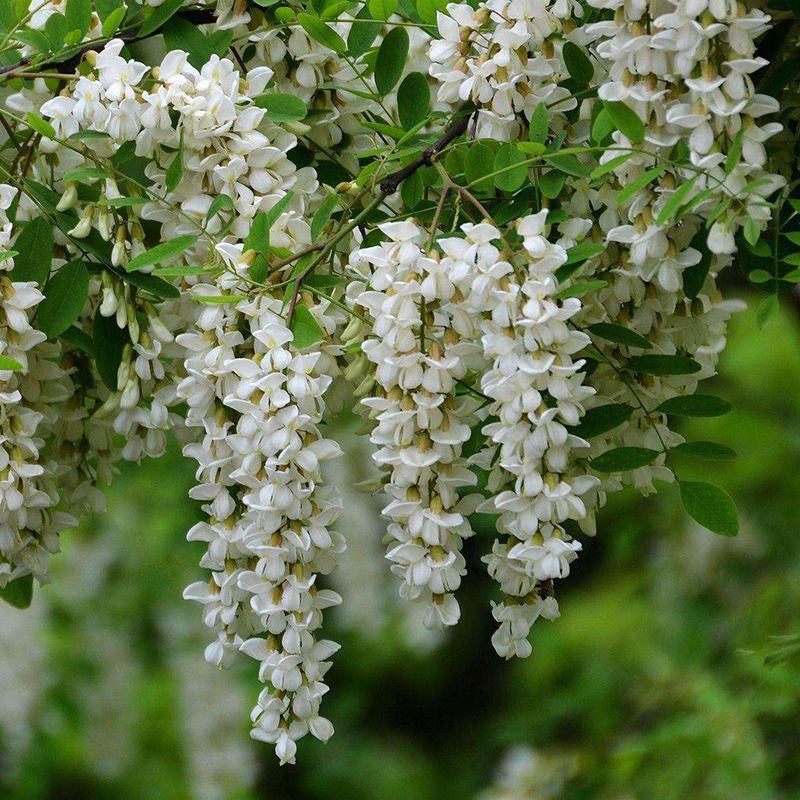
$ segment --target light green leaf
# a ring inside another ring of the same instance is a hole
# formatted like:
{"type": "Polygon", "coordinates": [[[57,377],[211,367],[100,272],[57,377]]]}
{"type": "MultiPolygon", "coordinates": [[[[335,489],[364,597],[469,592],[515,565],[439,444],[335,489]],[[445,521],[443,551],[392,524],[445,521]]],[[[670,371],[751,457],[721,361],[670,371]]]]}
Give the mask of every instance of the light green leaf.
{"type": "Polygon", "coordinates": [[[314,214],[311,225],[311,240],[316,241],[337,207],[340,199],[337,194],[331,194],[323,202],[314,214]]]}
{"type": "Polygon", "coordinates": [[[656,220],[657,225],[662,225],[670,219],[685,201],[698,179],[699,175],[695,175],[694,177],[680,185],[669,198],[664,205],[656,220]]]}
{"type": "Polygon", "coordinates": [[[310,347],[323,338],[323,331],[311,313],[305,306],[298,304],[295,308],[291,323],[291,330],[293,334],[293,343],[296,348],[301,350],[310,347]]]}
{"type": "Polygon", "coordinates": [[[111,37],[117,31],[127,12],[127,8],[124,4],[112,10],[102,23],[101,32],[104,37],[111,37]]]}
{"type": "Polygon", "coordinates": [[[584,262],[603,252],[607,249],[606,245],[601,243],[587,242],[583,242],[567,250],[567,260],[564,265],[576,264],[584,262]]]}
{"type": "Polygon", "coordinates": [[[292,94],[271,93],[260,95],[254,98],[255,105],[266,110],[266,117],[275,122],[298,121],[302,120],[307,116],[308,110],[302,99],[292,94]]]}
{"type": "Polygon", "coordinates": [[[328,48],[341,55],[346,52],[347,47],[344,41],[337,32],[317,18],[305,12],[301,12],[297,16],[298,21],[311,38],[328,48]]]}
{"type": "Polygon", "coordinates": [[[29,127],[39,134],[48,138],[55,139],[57,135],[53,126],[39,115],[33,112],[28,112],[25,118],[29,127]]]}
{"type": "Polygon", "coordinates": [[[154,8],[152,13],[148,17],[140,28],[138,34],[141,37],[147,37],[163,26],[175,13],[181,9],[184,4],[184,0],[165,0],[165,2],[154,8]]]}
{"type": "Polygon", "coordinates": [[[398,5],[398,0],[369,0],[368,7],[372,18],[378,20],[388,20],[391,15],[395,13],[398,5]]]}
{"type": "Polygon", "coordinates": [[[631,181],[618,194],[616,198],[616,205],[621,206],[630,200],[633,196],[659,177],[664,171],[664,167],[657,167],[647,171],[631,181]]]}
{"type": "Polygon", "coordinates": [[[777,294],[772,294],[767,297],[761,302],[756,311],[756,317],[757,327],[762,330],[771,320],[779,308],[779,300],[777,294]]]}
{"type": "Polygon", "coordinates": [[[494,178],[495,184],[501,191],[514,192],[521,188],[528,178],[528,168],[526,156],[514,145],[510,143],[504,143],[497,152],[494,159],[493,170],[496,174],[494,178]]]}
{"type": "Polygon", "coordinates": [[[597,290],[606,286],[608,282],[599,279],[575,285],[566,288],[558,292],[553,297],[559,299],[564,299],[572,297],[579,297],[597,290]]]}
{"type": "Polygon", "coordinates": [[[24,369],[23,365],[17,360],[6,355],[0,354],[0,371],[20,371],[24,369]]]}
{"type": "Polygon", "coordinates": [[[549,116],[547,108],[544,102],[540,102],[535,108],[532,114],[529,127],[529,138],[531,142],[542,144],[546,143],[549,130],[549,116]]]}
{"type": "Polygon", "coordinates": [[[179,256],[197,242],[199,236],[194,235],[190,236],[182,236],[160,244],[140,254],[131,260],[126,267],[128,271],[138,270],[148,266],[154,265],[175,258],[179,256]]]}
{"type": "Polygon", "coordinates": [[[601,164],[590,172],[591,179],[594,180],[614,170],[619,166],[626,162],[634,153],[623,153],[606,162],[601,164]]]}

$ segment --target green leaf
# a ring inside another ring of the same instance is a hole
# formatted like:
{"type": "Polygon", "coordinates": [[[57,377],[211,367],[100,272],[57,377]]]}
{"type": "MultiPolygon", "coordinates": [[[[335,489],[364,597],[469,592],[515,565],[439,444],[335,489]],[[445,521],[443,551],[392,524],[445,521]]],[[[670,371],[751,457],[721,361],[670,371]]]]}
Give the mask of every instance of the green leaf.
{"type": "Polygon", "coordinates": [[[0,371],[20,371],[24,369],[23,365],[17,360],[6,355],[0,354],[0,371]]]}
{"type": "Polygon", "coordinates": [[[428,116],[430,105],[430,91],[428,81],[425,75],[420,72],[411,72],[403,80],[398,89],[397,96],[398,114],[401,123],[406,130],[410,129],[424,120],[428,116]]]}
{"type": "Polygon", "coordinates": [[[603,107],[593,120],[591,130],[591,139],[595,144],[599,144],[608,138],[615,128],[614,124],[607,110],[603,107]]]}
{"type": "Polygon", "coordinates": [[[50,123],[34,112],[28,112],[25,118],[29,127],[41,135],[51,139],[55,139],[57,135],[55,130],[50,123]]]}
{"type": "Polygon", "coordinates": [[[183,131],[181,131],[179,146],[175,155],[166,172],[166,189],[167,193],[171,193],[175,191],[179,184],[183,173],[183,131]]]}
{"type": "MultiPolygon", "coordinates": [[[[358,22],[351,25],[347,40],[347,49],[350,55],[357,58],[367,52],[372,45],[382,26],[381,22],[358,22]]],[[[360,11],[356,17],[357,20],[370,20],[371,18],[368,7],[364,6],[360,11]]]]}
{"type": "Polygon", "coordinates": [[[138,270],[148,266],[154,265],[177,257],[197,242],[199,236],[193,235],[188,236],[182,236],[160,244],[140,254],[131,260],[126,267],[128,271],[138,270]]]}
{"type": "Polygon", "coordinates": [[[90,0],[67,0],[65,11],[65,15],[69,31],[78,30],[80,33],[79,41],[91,26],[92,20],[92,9],[90,0]]]}
{"type": "Polygon", "coordinates": [[[232,30],[218,30],[209,36],[205,35],[199,27],[180,17],[174,16],[162,28],[166,50],[182,50],[187,52],[189,62],[197,69],[201,69],[210,59],[212,55],[223,56],[232,42],[233,34],[232,30]]]}
{"type": "Polygon", "coordinates": [[[68,172],[63,176],[63,180],[68,182],[85,183],[100,180],[104,180],[109,176],[102,170],[95,167],[82,167],[68,172]]]}
{"type": "Polygon", "coordinates": [[[785,275],[781,276],[781,280],[785,281],[794,282],[800,282],[800,269],[795,269],[785,275]]]}
{"type": "Polygon", "coordinates": [[[718,396],[699,394],[695,394],[671,398],[663,402],[655,410],[673,416],[702,417],[714,417],[724,415],[731,411],[732,407],[730,403],[718,396]]]}
{"type": "Polygon", "coordinates": [[[41,53],[49,53],[52,49],[48,37],[39,30],[28,29],[24,29],[13,34],[13,39],[19,43],[29,45],[35,50],[41,53]]]}
{"type": "Polygon", "coordinates": [[[124,281],[133,285],[161,299],[167,299],[180,297],[180,292],[177,288],[160,277],[153,274],[141,273],[139,272],[123,273],[121,276],[124,281]]]}
{"type": "Polygon", "coordinates": [[[129,342],[127,328],[121,329],[116,323],[115,317],[103,317],[98,309],[94,318],[92,341],[97,371],[107,388],[113,392],[117,390],[117,374],[125,345],[129,342]]]}
{"type": "Polygon", "coordinates": [[[60,338],[72,345],[82,350],[94,358],[94,351],[92,338],[84,331],[74,326],[71,326],[61,334],[60,338]]]}
{"type": "Polygon", "coordinates": [[[726,175],[730,175],[739,162],[742,150],[744,129],[740,128],[729,151],[726,159],[725,172],[726,175]]]}
{"type": "Polygon", "coordinates": [[[694,299],[698,295],[702,288],[708,274],[713,257],[707,246],[706,236],[704,230],[699,230],[692,240],[689,246],[701,252],[701,258],[698,263],[684,270],[683,275],[684,291],[689,299],[694,299]]]}
{"type": "Polygon", "coordinates": [[[660,376],[692,374],[701,370],[701,365],[689,357],[677,355],[644,355],[632,357],[627,360],[626,366],[630,371],[660,376]]]}
{"type": "Polygon", "coordinates": [[[604,109],[608,114],[614,126],[630,140],[634,144],[644,141],[644,125],[638,115],[630,108],[622,102],[614,101],[604,101],[604,109]]]}
{"type": "Polygon", "coordinates": [[[302,99],[292,94],[271,93],[260,95],[254,98],[254,103],[258,107],[266,110],[266,118],[275,122],[298,121],[302,120],[307,116],[308,110],[302,99]]]}
{"type": "Polygon", "coordinates": [[[590,174],[589,168],[585,165],[574,155],[570,153],[561,153],[555,152],[543,154],[543,158],[547,160],[554,168],[568,175],[584,178],[589,178],[590,174]]]}
{"type": "Polygon", "coordinates": [[[539,176],[538,181],[539,188],[543,196],[550,199],[555,199],[559,196],[568,176],[563,172],[556,170],[551,170],[539,176]]]}
{"type": "Polygon", "coordinates": [[[103,22],[101,30],[103,36],[109,38],[117,31],[127,12],[127,8],[125,5],[121,5],[110,12],[103,22]]]}
{"type": "Polygon", "coordinates": [[[163,278],[171,278],[187,276],[201,275],[209,272],[209,270],[203,267],[186,265],[185,264],[155,269],[151,275],[163,278]]]}
{"type": "Polygon", "coordinates": [[[621,207],[637,193],[660,176],[664,171],[664,167],[657,167],[647,171],[631,181],[617,194],[616,204],[621,207]]]}
{"type": "Polygon", "coordinates": [[[620,447],[608,451],[590,460],[590,468],[600,472],[621,472],[639,468],[649,465],[659,456],[660,452],[649,448],[631,447],[620,447]]]}
{"type": "Polygon", "coordinates": [[[415,208],[421,201],[424,195],[424,184],[420,172],[415,172],[403,181],[400,187],[400,191],[401,197],[406,206],[411,209],[415,208]]]}
{"type": "Polygon", "coordinates": [[[67,44],[66,39],[69,33],[69,26],[64,15],[60,13],[53,13],[47,19],[45,23],[44,30],[50,45],[50,49],[56,52],[60,50],[67,44]]]}
{"type": "Polygon", "coordinates": [[[528,176],[527,160],[524,154],[514,145],[510,143],[504,143],[495,154],[493,165],[493,171],[497,173],[494,178],[495,185],[502,191],[514,192],[521,188],[526,181],[528,176]]]}
{"type": "Polygon", "coordinates": [[[686,442],[673,448],[672,452],[690,457],[706,460],[727,460],[736,458],[736,454],[734,450],[724,445],[712,442],[702,441],[686,442]]]}
{"type": "Polygon", "coordinates": [[[339,204],[339,196],[336,194],[330,194],[323,202],[314,215],[311,224],[311,240],[315,242],[326,225],[339,204]]]}
{"type": "Polygon", "coordinates": [[[564,299],[572,297],[579,297],[597,290],[606,286],[607,281],[599,279],[575,285],[566,288],[558,292],[553,297],[559,299],[564,299]]]}
{"type": "Polygon", "coordinates": [[[50,274],[54,241],[51,225],[45,217],[37,216],[23,227],[14,244],[14,248],[18,252],[11,275],[14,281],[34,281],[43,287],[50,274]]]}
{"type": "Polygon", "coordinates": [[[368,7],[372,18],[378,20],[387,20],[396,10],[398,6],[398,0],[369,0],[368,7]]]}
{"type": "Polygon", "coordinates": [[[624,404],[607,404],[589,409],[582,418],[580,423],[571,430],[577,436],[585,439],[594,437],[613,429],[617,427],[629,419],[634,410],[631,406],[624,404]]]}
{"type": "Polygon", "coordinates": [[[484,177],[492,173],[494,166],[494,151],[486,142],[478,141],[471,145],[467,151],[464,162],[465,175],[469,184],[474,186],[477,191],[490,191],[494,185],[492,179],[484,177]]]}
{"type": "Polygon", "coordinates": [[[610,323],[598,323],[589,326],[588,330],[598,337],[616,344],[644,349],[650,349],[652,346],[650,342],[642,336],[621,325],[610,323]]]}
{"type": "Polygon", "coordinates": [[[794,244],[800,246],[800,232],[788,232],[781,234],[790,240],[794,244]]]}
{"type": "Polygon", "coordinates": [[[594,73],[594,68],[591,61],[583,48],[570,41],[566,41],[563,47],[562,55],[569,74],[575,82],[582,86],[587,86],[590,82],[594,73]]]}
{"type": "Polygon", "coordinates": [[[748,217],[745,221],[743,232],[744,237],[747,243],[755,247],[761,236],[761,229],[759,223],[751,217],[748,217]]]}
{"type": "Polygon", "coordinates": [[[436,25],[437,21],[437,11],[444,11],[444,3],[437,3],[436,0],[416,0],[416,9],[422,21],[430,25],[436,25]]]}
{"type": "Polygon", "coordinates": [[[748,279],[752,282],[757,284],[764,283],[768,281],[773,280],[773,275],[763,269],[756,269],[748,274],[748,279]]]}
{"type": "Polygon", "coordinates": [[[311,38],[340,55],[346,52],[347,46],[342,38],[337,32],[317,18],[305,12],[301,12],[297,16],[298,21],[311,38]]]}
{"type": "Polygon", "coordinates": [[[619,166],[626,162],[634,153],[624,153],[621,155],[617,156],[593,169],[590,175],[591,179],[596,179],[614,170],[619,166]]]}
{"type": "Polygon", "coordinates": [[[535,143],[546,144],[549,129],[549,116],[547,108],[544,102],[540,102],[535,108],[532,114],[529,127],[529,138],[531,142],[535,143]]]}
{"type": "Polygon", "coordinates": [[[291,330],[293,334],[293,343],[296,348],[301,350],[310,347],[323,338],[323,331],[311,313],[305,306],[298,304],[294,311],[291,324],[291,330]]]}
{"type": "Polygon", "coordinates": [[[234,211],[234,205],[230,196],[223,194],[219,194],[213,201],[206,215],[206,222],[207,222],[223,210],[234,211]]]}
{"type": "Polygon", "coordinates": [[[700,482],[692,482],[680,481],[681,499],[685,510],[696,522],[713,532],[730,537],[736,536],[739,530],[738,514],[733,499],[723,490],[711,484],[700,482]]]}
{"type": "Polygon", "coordinates": [[[757,328],[762,329],[768,324],[779,308],[779,300],[777,294],[772,294],[765,298],[759,305],[756,311],[756,316],[757,328]]]}
{"type": "Polygon", "coordinates": [[[33,576],[29,574],[9,582],[4,588],[0,589],[0,598],[14,607],[19,609],[23,609],[27,608],[31,605],[33,592],[33,576]]]}
{"type": "Polygon", "coordinates": [[[36,317],[37,326],[51,339],[58,337],[78,319],[88,297],[89,275],[86,265],[82,260],[76,260],[68,263],[60,268],[47,283],[44,299],[37,308],[36,317]]]}
{"type": "Polygon", "coordinates": [[[139,29],[138,35],[141,37],[147,37],[163,26],[174,14],[181,9],[184,4],[184,0],[167,0],[155,8],[139,29]]]}
{"type": "Polygon", "coordinates": [[[378,50],[375,68],[375,84],[380,95],[385,96],[392,90],[399,80],[404,69],[409,46],[409,38],[405,28],[392,28],[384,38],[378,50]]]}
{"type": "Polygon", "coordinates": [[[669,220],[683,203],[692,189],[699,176],[700,175],[696,175],[688,181],[682,184],[677,188],[664,205],[656,220],[657,225],[661,225],[669,220]]]}
{"type": "Polygon", "coordinates": [[[237,303],[248,299],[247,295],[235,294],[230,294],[228,295],[213,295],[209,296],[201,295],[193,295],[193,299],[199,302],[209,304],[218,304],[237,303]]]}
{"type": "Polygon", "coordinates": [[[567,252],[568,258],[564,265],[577,264],[586,261],[603,252],[607,249],[607,245],[599,243],[587,242],[583,242],[571,248],[567,252]]]}

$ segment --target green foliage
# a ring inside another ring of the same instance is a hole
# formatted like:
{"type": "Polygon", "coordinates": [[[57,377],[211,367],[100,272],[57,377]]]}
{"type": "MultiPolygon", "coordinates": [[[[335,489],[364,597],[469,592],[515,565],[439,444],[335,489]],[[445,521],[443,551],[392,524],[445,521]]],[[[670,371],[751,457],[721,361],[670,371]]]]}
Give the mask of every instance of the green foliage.
{"type": "Polygon", "coordinates": [[[384,38],[378,50],[377,58],[375,66],[375,84],[380,96],[386,96],[396,86],[403,72],[409,47],[409,40],[408,33],[402,28],[392,28],[384,38]]]}

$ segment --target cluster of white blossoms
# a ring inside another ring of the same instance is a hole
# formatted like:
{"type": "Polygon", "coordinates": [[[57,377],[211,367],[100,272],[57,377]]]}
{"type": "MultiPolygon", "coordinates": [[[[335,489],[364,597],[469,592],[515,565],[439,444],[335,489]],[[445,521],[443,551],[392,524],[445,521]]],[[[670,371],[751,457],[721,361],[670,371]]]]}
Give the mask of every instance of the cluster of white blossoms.
{"type": "Polygon", "coordinates": [[[495,516],[497,537],[484,560],[499,589],[492,645],[505,658],[529,656],[532,623],[559,616],[553,581],[567,576],[609,493],[629,484],[646,494],[673,478],[668,451],[683,441],[658,408],[714,374],[735,303],[723,300],[715,282],[742,239],[759,244],[785,180],[768,169],[766,144],[782,127],[763,118],[779,110],[776,101],[756,91],[753,75],[766,64],[754,45],[770,19],[734,0],[587,0],[495,0],[438,11],[436,37],[402,10],[382,21],[334,5],[319,13],[236,0],[180,8],[149,0],[114,35],[96,9],[30,0],[19,68],[0,68],[16,82],[4,105],[0,206],[0,587],[31,573],[42,583],[60,534],[88,509],[99,510],[116,460],[159,456],[173,433],[197,467],[193,497],[206,515],[187,535],[207,547],[200,564],[211,576],[185,589],[215,634],[204,655],[212,665],[227,667],[240,651],[257,660],[264,688],[252,712],[253,737],[273,744],[281,763],[294,763],[298,740],[308,733],[327,741],[334,727],[320,712],[335,643],[322,637],[323,610],[342,601],[326,583],[345,542],[333,529],[343,503],[323,479],[323,464],[341,451],[324,427],[337,397],[350,393],[368,425],[382,491],[390,569],[430,629],[453,626],[461,616],[457,593],[468,568],[463,550],[476,509],[495,516]],[[77,260],[85,265],[86,296],[66,331],[47,337],[37,315],[63,268],[77,260]],[[15,279],[15,247],[38,216],[52,224],[52,252],[39,281],[15,279]],[[202,25],[185,45],[146,65],[149,46],[127,27],[162,19],[150,35],[173,23],[202,25]],[[36,43],[73,23],[96,50],[78,44],[65,63],[36,43]],[[597,458],[621,447],[646,455],[640,466],[603,472],[597,458]],[[29,78],[38,68],[73,69],[73,77],[29,78]],[[422,96],[419,74],[397,91],[412,71],[427,77],[437,99],[422,96]],[[516,189],[502,178],[523,170],[516,189]],[[614,425],[595,424],[611,408],[614,425]]]}
{"type": "Polygon", "coordinates": [[[511,141],[520,136],[520,115],[529,122],[538,104],[545,103],[551,113],[564,112],[577,107],[577,101],[567,87],[557,85],[569,77],[563,55],[563,44],[573,38],[580,40],[581,28],[577,26],[584,12],[578,0],[523,0],[491,0],[474,8],[467,4],[448,3],[446,13],[438,12],[437,17],[440,39],[433,42],[429,50],[431,76],[439,83],[438,99],[449,104],[472,100],[479,110],[476,128],[477,136],[511,141]]]}
{"type": "Polygon", "coordinates": [[[589,444],[569,431],[581,420],[585,402],[595,391],[584,384],[583,360],[572,358],[589,344],[587,335],[570,327],[570,321],[581,311],[579,298],[556,299],[557,283],[554,272],[567,261],[566,251],[545,238],[547,210],[517,220],[516,228],[523,245],[513,254],[501,252],[495,244],[502,232],[487,223],[463,227],[465,238],[445,241],[469,309],[479,318],[483,353],[488,365],[481,378],[481,390],[492,402],[487,409],[494,419],[482,429],[488,443],[472,461],[489,472],[487,488],[492,494],[481,510],[497,514],[497,529],[505,538],[496,540],[491,554],[484,559],[503,592],[504,600],[493,607],[493,616],[501,624],[492,641],[498,653],[504,657],[527,656],[532,651],[527,636],[536,617],[554,618],[559,610],[551,590],[553,579],[566,577],[581,545],[564,530],[566,520],[582,521],[587,515],[584,497],[600,481],[574,466],[575,452],[585,451],[589,444]]]}
{"type": "Polygon", "coordinates": [[[386,532],[390,543],[387,557],[392,563],[392,571],[402,579],[401,596],[426,604],[426,626],[455,625],[461,614],[455,593],[467,571],[461,544],[473,533],[467,517],[474,505],[458,496],[458,488],[475,484],[475,476],[467,467],[460,451],[472,433],[466,421],[468,400],[456,397],[457,383],[466,373],[458,328],[452,324],[459,300],[447,267],[435,250],[424,252],[427,233],[410,220],[379,225],[387,240],[376,246],[353,251],[350,264],[357,270],[367,267],[367,287],[353,299],[356,309],[366,310],[372,323],[371,334],[362,342],[362,351],[373,366],[375,386],[380,393],[363,400],[376,424],[370,440],[378,448],[372,459],[388,473],[384,488],[388,502],[382,513],[390,521],[386,532]]]}

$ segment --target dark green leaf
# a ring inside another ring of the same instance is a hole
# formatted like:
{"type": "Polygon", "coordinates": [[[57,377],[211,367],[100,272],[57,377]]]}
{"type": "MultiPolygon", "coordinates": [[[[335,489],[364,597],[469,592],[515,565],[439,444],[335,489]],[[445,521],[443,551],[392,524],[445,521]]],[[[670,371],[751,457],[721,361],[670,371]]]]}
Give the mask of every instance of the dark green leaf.
{"type": "Polygon", "coordinates": [[[659,451],[647,448],[633,447],[620,447],[608,451],[590,460],[590,468],[600,472],[621,472],[640,468],[650,464],[660,455],[659,451]]]}
{"type": "Polygon", "coordinates": [[[25,225],[15,241],[14,248],[19,254],[15,259],[14,267],[11,274],[14,281],[34,281],[41,286],[45,284],[50,273],[54,240],[51,225],[45,217],[37,216],[25,225]]]}
{"type": "Polygon", "coordinates": [[[630,371],[660,376],[692,374],[701,370],[701,365],[689,357],[677,355],[645,355],[628,358],[626,366],[630,371]]]}
{"type": "Polygon", "coordinates": [[[20,609],[24,609],[29,607],[32,601],[33,587],[33,576],[29,574],[10,582],[0,590],[0,598],[14,607],[20,609]]]}
{"type": "Polygon", "coordinates": [[[430,105],[430,92],[427,77],[420,72],[411,72],[404,78],[399,87],[397,94],[398,114],[401,123],[406,130],[410,129],[424,120],[428,116],[430,105]]]}
{"type": "Polygon", "coordinates": [[[181,9],[184,4],[184,0],[165,0],[165,2],[153,9],[153,11],[143,24],[139,30],[138,35],[142,37],[148,36],[163,26],[175,13],[181,9]]]}
{"type": "Polygon", "coordinates": [[[405,28],[392,28],[384,38],[379,48],[375,68],[375,84],[380,95],[385,96],[392,90],[399,80],[404,69],[409,46],[409,38],[405,28]]]}
{"type": "Polygon", "coordinates": [[[634,144],[642,142],[644,138],[644,126],[638,115],[630,108],[622,102],[612,101],[604,101],[604,107],[616,129],[621,132],[634,144]]]}
{"type": "Polygon", "coordinates": [[[672,452],[691,457],[706,460],[727,460],[736,458],[736,454],[734,450],[724,445],[712,442],[704,441],[696,441],[694,442],[685,442],[673,448],[672,452]]]}
{"type": "Polygon", "coordinates": [[[494,151],[486,142],[478,141],[471,145],[467,151],[464,163],[465,173],[468,183],[478,191],[489,191],[493,186],[493,179],[484,177],[492,173],[494,166],[494,151]]]}
{"type": "Polygon", "coordinates": [[[549,129],[549,116],[546,104],[541,101],[535,108],[531,117],[529,129],[529,138],[531,142],[543,144],[546,143],[549,129]]]}
{"type": "Polygon", "coordinates": [[[621,345],[649,350],[652,346],[650,342],[642,336],[621,325],[610,323],[598,323],[589,326],[588,330],[597,336],[605,340],[621,345]]]}
{"type": "Polygon", "coordinates": [[[607,404],[589,409],[576,427],[571,430],[576,436],[586,439],[599,435],[617,427],[629,419],[634,410],[631,406],[624,404],[607,404]]]}
{"type": "Polygon", "coordinates": [[[323,202],[314,214],[311,225],[311,241],[315,242],[331,217],[339,203],[339,196],[336,194],[331,194],[323,202]]]}
{"type": "Polygon", "coordinates": [[[567,257],[566,265],[581,263],[603,252],[607,249],[607,245],[601,243],[583,242],[571,248],[567,252],[567,257]]]}
{"type": "Polygon", "coordinates": [[[703,417],[714,417],[723,415],[731,411],[732,407],[730,403],[723,399],[712,395],[694,394],[671,398],[663,402],[657,407],[656,411],[674,416],[703,417]]]}
{"type": "Polygon", "coordinates": [[[181,131],[180,142],[179,147],[175,155],[166,172],[166,191],[170,193],[175,191],[179,184],[183,173],[183,135],[181,131]]]}
{"type": "Polygon", "coordinates": [[[647,171],[631,181],[618,193],[616,200],[617,206],[622,206],[637,193],[653,181],[657,179],[664,171],[664,167],[657,167],[647,171]]]}
{"type": "Polygon", "coordinates": [[[606,286],[607,282],[601,279],[597,279],[583,283],[573,285],[557,292],[554,297],[558,299],[564,299],[572,297],[579,297],[597,290],[606,286]]]}
{"type": "Polygon", "coordinates": [[[723,490],[711,484],[700,482],[689,482],[681,481],[680,485],[681,497],[684,508],[691,517],[702,526],[716,533],[731,537],[736,535],[739,530],[738,514],[733,499],[723,490]]]}
{"type": "Polygon", "coordinates": [[[567,70],[574,81],[580,85],[585,86],[589,84],[594,74],[594,68],[589,58],[583,48],[568,40],[564,45],[562,53],[567,70]]]}
{"type": "Polygon", "coordinates": [[[67,0],[65,11],[65,15],[69,32],[70,31],[78,30],[80,35],[78,42],[91,26],[92,20],[92,9],[90,0],[67,0]]]}
{"type": "Polygon", "coordinates": [[[87,300],[89,284],[89,274],[85,263],[81,260],[74,260],[61,267],[46,284],[45,297],[36,310],[36,325],[51,339],[58,337],[77,320],[87,300]]]}
{"type": "MultiPolygon", "coordinates": [[[[368,51],[380,31],[381,26],[381,22],[365,22],[352,23],[347,40],[347,50],[354,58],[362,55],[368,51]]],[[[371,18],[368,7],[364,6],[360,11],[356,17],[357,20],[370,20],[371,18]]]]}
{"type": "Polygon", "coordinates": [[[94,318],[93,333],[93,346],[96,368],[107,388],[112,391],[117,391],[117,374],[125,345],[129,342],[127,329],[119,329],[114,316],[108,318],[101,315],[98,308],[94,318]]]}

